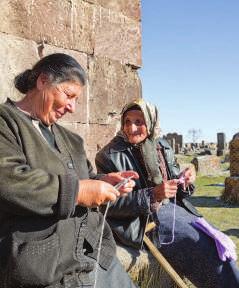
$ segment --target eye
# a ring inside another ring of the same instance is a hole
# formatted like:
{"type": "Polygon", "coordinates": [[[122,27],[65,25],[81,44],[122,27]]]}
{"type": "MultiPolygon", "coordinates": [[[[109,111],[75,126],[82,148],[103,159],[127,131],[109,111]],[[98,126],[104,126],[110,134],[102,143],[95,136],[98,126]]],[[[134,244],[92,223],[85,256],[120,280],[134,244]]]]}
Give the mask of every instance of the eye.
{"type": "Polygon", "coordinates": [[[64,90],[64,92],[67,97],[68,98],[72,98],[72,96],[68,91],[64,90]]]}
{"type": "Polygon", "coordinates": [[[125,119],[124,124],[124,125],[128,126],[131,125],[131,121],[129,119],[125,119]]]}
{"type": "Polygon", "coordinates": [[[140,119],[136,119],[135,124],[137,126],[142,126],[144,123],[144,121],[140,119]]]}

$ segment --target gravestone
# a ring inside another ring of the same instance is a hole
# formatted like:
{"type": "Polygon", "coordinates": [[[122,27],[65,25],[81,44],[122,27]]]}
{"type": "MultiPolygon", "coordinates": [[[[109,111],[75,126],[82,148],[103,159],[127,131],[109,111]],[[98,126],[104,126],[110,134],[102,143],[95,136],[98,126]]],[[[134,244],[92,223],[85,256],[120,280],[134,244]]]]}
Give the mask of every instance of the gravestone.
{"type": "Polygon", "coordinates": [[[223,156],[225,154],[226,146],[226,138],[225,133],[217,133],[217,156],[223,156]]]}
{"type": "Polygon", "coordinates": [[[183,136],[176,133],[168,133],[165,137],[168,142],[172,144],[169,145],[173,148],[173,152],[174,150],[175,154],[177,154],[182,150],[183,146],[183,136]]]}
{"type": "Polygon", "coordinates": [[[220,170],[220,158],[214,155],[206,155],[204,156],[198,156],[194,158],[191,162],[193,164],[194,164],[197,174],[204,175],[213,175],[217,174],[220,170]]]}

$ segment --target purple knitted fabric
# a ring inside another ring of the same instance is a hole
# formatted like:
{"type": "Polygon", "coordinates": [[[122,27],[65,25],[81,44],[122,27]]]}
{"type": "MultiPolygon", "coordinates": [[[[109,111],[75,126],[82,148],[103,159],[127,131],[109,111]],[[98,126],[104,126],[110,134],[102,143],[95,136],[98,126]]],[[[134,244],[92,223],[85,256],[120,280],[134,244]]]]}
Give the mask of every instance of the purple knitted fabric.
{"type": "Polygon", "coordinates": [[[236,247],[232,240],[226,235],[220,231],[211,226],[203,217],[199,218],[198,218],[191,224],[195,227],[201,230],[206,234],[215,240],[215,242],[219,258],[223,261],[230,260],[237,260],[237,255],[235,249],[236,247]]]}

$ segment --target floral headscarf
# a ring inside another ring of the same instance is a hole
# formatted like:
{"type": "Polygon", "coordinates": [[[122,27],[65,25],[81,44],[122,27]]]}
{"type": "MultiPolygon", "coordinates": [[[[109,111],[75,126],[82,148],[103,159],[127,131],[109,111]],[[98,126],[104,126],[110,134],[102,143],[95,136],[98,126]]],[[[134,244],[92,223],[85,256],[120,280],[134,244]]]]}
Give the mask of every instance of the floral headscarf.
{"type": "Polygon", "coordinates": [[[127,143],[128,140],[123,130],[124,114],[129,110],[134,110],[134,108],[141,110],[144,116],[148,134],[148,137],[144,141],[137,145],[139,146],[141,153],[148,175],[148,180],[156,185],[162,183],[162,176],[159,169],[159,161],[157,152],[157,148],[160,129],[159,126],[158,111],[155,105],[149,103],[140,98],[129,103],[124,106],[121,113],[121,131],[117,135],[124,138],[127,143]]]}

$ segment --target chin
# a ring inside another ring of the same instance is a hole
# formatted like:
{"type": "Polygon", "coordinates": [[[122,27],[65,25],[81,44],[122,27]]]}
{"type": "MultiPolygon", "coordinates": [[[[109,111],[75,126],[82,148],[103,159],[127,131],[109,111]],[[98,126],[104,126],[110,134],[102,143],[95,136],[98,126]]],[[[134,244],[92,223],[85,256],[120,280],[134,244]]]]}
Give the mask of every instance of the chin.
{"type": "Polygon", "coordinates": [[[129,142],[132,144],[138,144],[143,141],[140,139],[129,139],[129,142]]]}

